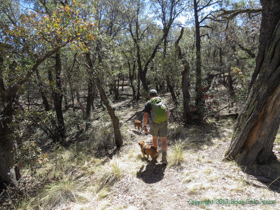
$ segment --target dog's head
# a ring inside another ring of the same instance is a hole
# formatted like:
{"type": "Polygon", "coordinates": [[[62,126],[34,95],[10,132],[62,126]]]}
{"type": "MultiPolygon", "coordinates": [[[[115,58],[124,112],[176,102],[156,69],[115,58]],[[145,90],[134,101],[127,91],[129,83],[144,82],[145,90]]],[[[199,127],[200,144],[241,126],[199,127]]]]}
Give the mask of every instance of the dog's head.
{"type": "Polygon", "coordinates": [[[144,141],[140,141],[137,143],[141,146],[139,147],[143,147],[145,145],[144,141]]]}

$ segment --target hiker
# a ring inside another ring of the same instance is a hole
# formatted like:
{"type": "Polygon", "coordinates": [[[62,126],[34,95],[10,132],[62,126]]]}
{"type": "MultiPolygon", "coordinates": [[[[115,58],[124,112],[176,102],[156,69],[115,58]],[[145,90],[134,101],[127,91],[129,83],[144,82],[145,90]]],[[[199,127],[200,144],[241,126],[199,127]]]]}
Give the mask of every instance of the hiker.
{"type": "Polygon", "coordinates": [[[149,93],[150,100],[145,104],[144,115],[144,128],[145,134],[148,134],[147,126],[149,114],[151,118],[150,129],[150,133],[152,134],[153,138],[153,146],[157,148],[158,141],[157,143],[158,136],[159,137],[160,137],[162,145],[162,164],[166,165],[167,163],[167,132],[167,122],[169,118],[170,113],[168,108],[166,104],[164,102],[158,95],[157,91],[155,89],[151,89],[149,93]]]}

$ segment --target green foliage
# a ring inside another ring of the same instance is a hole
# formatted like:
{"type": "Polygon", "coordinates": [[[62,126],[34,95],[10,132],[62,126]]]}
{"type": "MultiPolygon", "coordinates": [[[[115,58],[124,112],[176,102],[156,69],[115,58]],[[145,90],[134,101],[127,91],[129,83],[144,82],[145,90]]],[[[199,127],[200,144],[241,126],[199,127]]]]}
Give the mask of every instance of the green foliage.
{"type": "MultiPolygon", "coordinates": [[[[69,42],[72,43],[77,43],[78,46],[84,46],[80,40],[94,40],[92,33],[88,33],[94,28],[93,24],[88,22],[84,22],[79,16],[79,12],[72,7],[66,6],[57,7],[51,14],[43,14],[34,12],[21,16],[21,25],[12,27],[7,29],[7,35],[17,37],[17,41],[21,41],[22,37],[36,43],[41,42],[41,46],[42,45],[48,48],[55,48],[59,46],[62,46],[69,42]]],[[[9,41],[9,37],[7,37],[6,41],[9,41]]],[[[75,6],[77,4],[74,0],[75,6]]]]}
{"type": "Polygon", "coordinates": [[[218,101],[215,95],[215,91],[211,90],[211,91],[204,92],[205,104],[205,109],[204,114],[205,120],[212,116],[214,116],[218,111],[219,107],[220,103],[219,105],[219,99],[218,101]]]}
{"type": "MultiPolygon", "coordinates": [[[[5,23],[1,29],[2,29],[3,38],[4,42],[1,42],[0,47],[4,61],[3,71],[2,73],[4,80],[7,84],[12,85],[10,82],[24,84],[34,72],[39,64],[56,52],[59,49],[69,44],[76,50],[87,51],[84,41],[94,40],[93,33],[95,26],[91,21],[84,21],[79,14],[75,7],[66,6],[56,7],[51,14],[35,12],[31,12],[23,14],[19,17],[17,24],[9,24],[5,23]]],[[[78,6],[77,2],[73,1],[73,4],[78,6]]]]}
{"type": "Polygon", "coordinates": [[[236,99],[239,101],[243,101],[247,98],[246,97],[248,90],[250,80],[252,71],[252,69],[247,71],[245,70],[246,69],[242,70],[236,67],[234,68],[232,68],[233,76],[233,77],[236,81],[237,84],[235,90],[234,90],[236,94],[236,99]]]}
{"type": "Polygon", "coordinates": [[[100,125],[91,131],[92,150],[96,152],[98,156],[99,155],[105,155],[101,153],[103,153],[108,149],[113,147],[114,145],[114,134],[113,130],[112,125],[113,124],[109,123],[105,125],[100,125]]]}
{"type": "Polygon", "coordinates": [[[53,110],[47,111],[45,111],[43,107],[40,111],[40,109],[35,109],[33,108],[29,110],[24,110],[21,112],[17,112],[16,119],[17,119],[16,123],[18,123],[18,127],[16,127],[14,135],[21,138],[26,138],[30,139],[35,142],[40,143],[45,140],[46,136],[52,137],[53,134],[54,136],[56,124],[55,112],[53,110]],[[45,135],[42,134],[44,133],[45,135]]]}
{"type": "Polygon", "coordinates": [[[48,154],[43,153],[40,147],[33,141],[27,141],[23,143],[18,152],[18,154],[16,158],[16,165],[17,165],[21,168],[25,166],[27,166],[30,170],[32,175],[36,173],[36,169],[43,166],[48,160],[48,154]]]}

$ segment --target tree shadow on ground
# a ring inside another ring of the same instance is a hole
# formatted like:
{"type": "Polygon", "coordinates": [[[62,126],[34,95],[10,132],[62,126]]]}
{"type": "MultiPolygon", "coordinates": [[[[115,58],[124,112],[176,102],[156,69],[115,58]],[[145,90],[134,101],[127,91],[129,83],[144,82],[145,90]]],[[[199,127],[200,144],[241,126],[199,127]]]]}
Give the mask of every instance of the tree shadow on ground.
{"type": "Polygon", "coordinates": [[[151,161],[146,165],[146,169],[144,164],[137,173],[137,178],[141,179],[146,183],[150,184],[155,183],[160,181],[164,178],[165,168],[166,170],[166,165],[159,164],[155,164],[157,163],[151,161]],[[144,171],[144,167],[145,169],[144,171]]]}
{"type": "Polygon", "coordinates": [[[273,161],[264,165],[256,164],[250,165],[252,166],[242,167],[242,171],[247,174],[248,174],[251,181],[250,182],[253,186],[258,187],[266,187],[269,189],[278,193],[280,193],[280,162],[277,160],[273,160],[273,161]],[[260,181],[261,185],[258,183],[260,181]]]}
{"type": "Polygon", "coordinates": [[[142,136],[145,135],[145,134],[143,130],[138,131],[140,130],[132,130],[133,133],[139,136],[142,135],[142,136]]]}
{"type": "Polygon", "coordinates": [[[218,131],[216,131],[217,127],[216,126],[212,126],[210,127],[209,125],[205,126],[197,126],[191,125],[193,126],[181,126],[170,128],[169,127],[168,133],[168,137],[167,137],[169,146],[170,145],[172,145],[179,141],[183,143],[183,145],[185,145],[184,149],[187,150],[198,150],[202,149],[204,145],[212,146],[213,145],[213,141],[212,141],[217,135],[218,131]]]}

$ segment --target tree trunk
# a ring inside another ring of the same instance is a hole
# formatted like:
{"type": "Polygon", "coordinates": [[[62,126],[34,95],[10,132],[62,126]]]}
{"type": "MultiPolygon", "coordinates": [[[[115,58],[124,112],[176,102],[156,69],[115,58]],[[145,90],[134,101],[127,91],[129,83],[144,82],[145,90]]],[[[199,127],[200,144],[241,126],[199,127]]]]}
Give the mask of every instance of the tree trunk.
{"type": "Polygon", "coordinates": [[[75,89],[73,85],[72,78],[72,74],[73,76],[72,72],[74,72],[74,69],[76,61],[77,53],[75,53],[73,60],[73,64],[71,68],[69,69],[67,69],[67,81],[69,84],[70,89],[72,106],[73,112],[75,112],[75,89]]]}
{"type": "Polygon", "coordinates": [[[137,80],[137,94],[136,99],[137,101],[140,100],[140,79],[138,75],[137,80]]]}
{"type": "Polygon", "coordinates": [[[280,19],[280,1],[276,0],[260,0],[260,1],[262,5],[262,19],[259,38],[259,51],[256,60],[256,67],[254,72],[252,78],[250,86],[251,87],[255,81],[260,71],[265,55],[265,51],[270,41],[272,36],[275,29],[275,27],[280,19]]]}
{"type": "Polygon", "coordinates": [[[77,102],[81,109],[84,116],[85,116],[86,112],[84,107],[80,100],[80,96],[79,91],[80,90],[76,89],[76,94],[77,102]]]}
{"type": "Polygon", "coordinates": [[[89,120],[91,112],[92,105],[94,100],[94,94],[93,90],[94,84],[91,78],[89,78],[88,81],[88,94],[87,98],[86,111],[86,120],[89,120]]]}
{"type": "Polygon", "coordinates": [[[197,0],[194,0],[194,5],[195,19],[196,39],[196,85],[195,83],[196,97],[195,104],[198,109],[198,120],[197,118],[198,123],[202,123],[203,122],[204,112],[204,105],[205,103],[203,95],[202,84],[201,62],[201,44],[200,29],[200,25],[198,17],[198,9],[197,0]]]}
{"type": "Polygon", "coordinates": [[[56,53],[56,90],[53,92],[54,102],[55,109],[58,123],[57,130],[58,133],[60,138],[61,138],[60,140],[62,144],[64,143],[65,133],[65,127],[63,114],[62,107],[62,101],[63,97],[62,90],[61,71],[61,58],[60,53],[56,53]]]}
{"type": "Polygon", "coordinates": [[[230,68],[228,71],[228,75],[226,76],[227,80],[227,86],[231,100],[234,100],[235,96],[235,94],[233,84],[233,79],[230,72],[230,68]]]}
{"type": "Polygon", "coordinates": [[[63,88],[62,87],[63,91],[63,97],[62,101],[64,98],[64,105],[65,111],[67,111],[69,107],[68,102],[68,97],[67,99],[68,94],[67,93],[67,88],[65,84],[63,88]]]}
{"type": "Polygon", "coordinates": [[[182,83],[183,102],[183,119],[186,124],[193,124],[193,119],[190,110],[190,102],[189,83],[190,69],[188,61],[185,59],[181,51],[181,49],[179,45],[179,41],[180,41],[182,37],[184,32],[184,28],[182,28],[181,31],[180,35],[177,40],[176,39],[175,46],[176,54],[180,60],[181,60],[184,67],[184,69],[181,73],[182,77],[181,85],[182,83]]]}
{"type": "Polygon", "coordinates": [[[52,123],[55,127],[55,133],[53,137],[54,142],[59,142],[62,144],[64,144],[65,133],[65,129],[63,113],[62,108],[62,101],[63,97],[62,92],[61,73],[61,61],[60,54],[58,51],[55,56],[56,63],[55,68],[55,83],[54,83],[51,70],[48,71],[48,75],[50,83],[52,90],[52,97],[54,102],[54,106],[56,114],[57,124],[53,119],[52,123]]]}
{"type": "Polygon", "coordinates": [[[12,134],[12,130],[11,126],[14,112],[13,103],[13,98],[11,95],[5,99],[5,106],[3,110],[1,113],[2,118],[0,120],[1,125],[0,128],[0,158],[1,162],[0,167],[0,189],[5,187],[5,185],[8,185],[17,186],[17,182],[15,172],[14,166],[15,162],[15,142],[12,137],[11,134],[12,134]]]}
{"type": "Polygon", "coordinates": [[[114,100],[118,100],[119,98],[119,93],[120,79],[120,74],[117,80],[115,80],[113,88],[114,96],[114,100]]]}
{"type": "Polygon", "coordinates": [[[263,57],[262,62],[257,61],[256,68],[252,78],[251,88],[250,88],[244,109],[237,121],[230,147],[226,153],[226,158],[235,160],[243,165],[248,165],[253,163],[256,161],[264,164],[274,157],[272,149],[274,140],[278,130],[280,121],[280,20],[280,2],[277,0],[270,1],[266,0],[262,0],[263,9],[261,29],[260,40],[260,45],[267,45],[265,46],[259,46],[259,53],[257,60],[261,57],[263,57]],[[274,31],[270,29],[274,27],[274,31]]]}
{"type": "Polygon", "coordinates": [[[46,96],[45,93],[41,80],[40,74],[39,73],[37,69],[36,71],[36,75],[38,80],[37,84],[39,89],[39,91],[41,95],[45,109],[45,111],[49,111],[50,110],[50,106],[49,104],[46,96]]]}
{"type": "MultiPolygon", "coordinates": [[[[92,73],[93,65],[93,64],[90,57],[90,53],[86,53],[86,58],[87,62],[90,67],[89,77],[88,82],[88,92],[86,108],[86,117],[85,115],[86,121],[88,121],[90,117],[92,104],[94,99],[93,88],[94,84],[92,78],[91,79],[93,72],[92,73]]],[[[88,129],[88,124],[87,122],[86,129],[88,129]]]]}
{"type": "Polygon", "coordinates": [[[129,72],[129,78],[130,86],[132,89],[133,100],[134,99],[136,99],[136,92],[133,82],[135,78],[135,70],[136,68],[135,61],[133,61],[133,65],[131,68],[130,62],[128,62],[129,72]]]}
{"type": "Polygon", "coordinates": [[[122,146],[123,142],[120,130],[119,123],[119,119],[115,114],[115,109],[111,106],[106,94],[102,86],[100,81],[96,77],[95,82],[98,88],[100,95],[101,99],[105,105],[112,121],[113,126],[114,130],[115,139],[115,143],[117,147],[118,148],[120,148],[122,146]]]}
{"type": "Polygon", "coordinates": [[[186,124],[192,124],[194,123],[190,108],[190,101],[189,84],[189,78],[190,72],[189,63],[185,60],[183,60],[184,69],[181,74],[182,76],[182,84],[183,102],[183,119],[186,124]]]}
{"type": "Polygon", "coordinates": [[[139,50],[139,54],[137,50],[137,55],[138,71],[138,78],[142,83],[143,87],[147,92],[149,88],[148,87],[148,86],[146,78],[146,73],[148,72],[143,71],[142,68],[142,64],[140,52],[140,46],[139,49],[137,48],[139,50]]]}
{"type": "Polygon", "coordinates": [[[74,96],[75,98],[74,93],[73,85],[70,79],[69,82],[71,96],[71,99],[73,112],[75,112],[75,103],[74,96]]]}
{"type": "Polygon", "coordinates": [[[16,97],[16,90],[13,90],[13,88],[5,88],[2,72],[3,64],[4,60],[0,54],[0,86],[1,100],[2,106],[0,110],[0,189],[4,189],[8,185],[17,186],[16,176],[14,167],[15,163],[15,146],[16,142],[13,140],[12,136],[13,130],[11,126],[13,117],[15,111],[13,105],[14,98],[16,97]]]}
{"type": "Polygon", "coordinates": [[[171,83],[169,76],[167,74],[166,78],[167,86],[171,94],[173,100],[175,104],[176,107],[178,104],[177,98],[175,93],[174,88],[171,83]]]}

